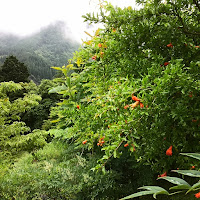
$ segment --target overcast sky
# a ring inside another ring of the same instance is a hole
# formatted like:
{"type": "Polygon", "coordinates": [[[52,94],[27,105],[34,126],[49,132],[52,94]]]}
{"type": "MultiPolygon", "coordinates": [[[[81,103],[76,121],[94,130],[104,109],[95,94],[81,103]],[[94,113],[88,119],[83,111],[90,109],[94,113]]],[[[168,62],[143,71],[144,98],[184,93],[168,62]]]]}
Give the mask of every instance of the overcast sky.
{"type": "MultiPolygon", "coordinates": [[[[0,32],[5,32],[14,33],[22,36],[27,35],[39,31],[41,27],[47,26],[49,24],[59,20],[65,21],[73,34],[74,38],[79,41],[86,38],[84,31],[88,31],[93,32],[92,29],[88,29],[87,24],[83,22],[83,18],[81,16],[89,12],[97,11],[98,9],[99,0],[0,0],[1,9],[0,12],[0,32]]],[[[133,6],[131,7],[136,8],[135,0],[106,0],[114,5],[122,7],[133,6]]]]}

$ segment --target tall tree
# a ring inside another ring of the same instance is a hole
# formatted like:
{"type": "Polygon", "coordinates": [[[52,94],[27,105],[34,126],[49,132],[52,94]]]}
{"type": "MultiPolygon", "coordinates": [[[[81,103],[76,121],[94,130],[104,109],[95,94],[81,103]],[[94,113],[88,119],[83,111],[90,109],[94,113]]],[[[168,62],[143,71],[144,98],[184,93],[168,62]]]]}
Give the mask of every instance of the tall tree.
{"type": "Polygon", "coordinates": [[[24,63],[19,62],[17,58],[16,57],[11,55],[12,56],[7,57],[1,69],[1,80],[4,81],[8,82],[9,81],[13,81],[17,83],[20,82],[28,82],[29,73],[26,65],[24,65],[24,63]]]}

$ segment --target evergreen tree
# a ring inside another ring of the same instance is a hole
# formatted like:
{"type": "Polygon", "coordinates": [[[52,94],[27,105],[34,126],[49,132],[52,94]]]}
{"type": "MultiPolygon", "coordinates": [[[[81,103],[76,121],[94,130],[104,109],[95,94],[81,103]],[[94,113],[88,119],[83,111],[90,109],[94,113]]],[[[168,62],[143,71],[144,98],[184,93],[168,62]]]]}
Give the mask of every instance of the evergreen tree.
{"type": "Polygon", "coordinates": [[[0,75],[1,73],[1,81],[7,81],[5,82],[12,81],[13,81],[17,83],[20,82],[28,82],[29,73],[27,68],[28,67],[24,65],[24,63],[19,62],[16,57],[11,55],[12,56],[7,57],[2,67],[1,68],[0,75]]]}

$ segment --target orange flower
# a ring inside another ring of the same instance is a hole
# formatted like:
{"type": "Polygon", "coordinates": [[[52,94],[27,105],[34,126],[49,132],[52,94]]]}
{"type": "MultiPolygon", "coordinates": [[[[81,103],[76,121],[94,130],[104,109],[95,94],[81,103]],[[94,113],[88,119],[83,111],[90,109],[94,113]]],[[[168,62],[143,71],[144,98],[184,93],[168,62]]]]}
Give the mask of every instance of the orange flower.
{"type": "Polygon", "coordinates": [[[78,110],[79,108],[80,110],[80,106],[79,105],[76,106],[78,110]]]}
{"type": "Polygon", "coordinates": [[[192,122],[197,122],[197,120],[196,119],[192,119],[192,122]]]}
{"type": "Polygon", "coordinates": [[[169,44],[165,46],[170,47],[172,48],[173,47],[172,43],[169,44]]]}
{"type": "Polygon", "coordinates": [[[85,140],[81,143],[84,144],[88,143],[87,142],[87,140],[85,140]]]}
{"type": "Polygon", "coordinates": [[[166,151],[166,155],[168,156],[172,156],[172,146],[170,146],[166,151]]]}
{"type": "Polygon", "coordinates": [[[169,65],[171,63],[169,62],[165,62],[164,65],[165,66],[169,65]]]}
{"type": "Polygon", "coordinates": [[[102,145],[106,142],[104,140],[105,136],[104,136],[100,138],[98,144],[97,142],[97,146],[104,146],[102,145]]]}
{"type": "Polygon", "coordinates": [[[100,44],[99,42],[98,47],[101,48],[102,46],[101,42],[100,44]]]}
{"type": "Polygon", "coordinates": [[[124,147],[128,147],[129,145],[127,142],[124,146],[124,147]]]}
{"type": "Polygon", "coordinates": [[[130,106],[128,105],[126,105],[125,104],[124,109],[126,109],[130,106]]]}
{"type": "Polygon", "coordinates": [[[197,198],[200,198],[200,192],[199,192],[195,194],[196,199],[197,198]]]}
{"type": "Polygon", "coordinates": [[[132,96],[132,100],[137,101],[141,101],[138,97],[134,96],[132,96]]]}
{"type": "Polygon", "coordinates": [[[105,52],[100,52],[101,55],[105,54],[103,53],[105,52]]]}
{"type": "Polygon", "coordinates": [[[167,172],[165,172],[162,174],[157,176],[159,177],[163,177],[167,176],[167,172]]]}
{"type": "Polygon", "coordinates": [[[195,46],[195,48],[200,48],[200,46],[195,46]]]}
{"type": "Polygon", "coordinates": [[[141,102],[140,104],[140,108],[143,108],[144,106],[141,102]]]}
{"type": "Polygon", "coordinates": [[[139,105],[141,103],[138,101],[134,102],[136,103],[130,104],[131,108],[133,108],[133,109],[139,105]]]}
{"type": "Polygon", "coordinates": [[[195,166],[190,167],[193,169],[195,169],[195,166]]]}

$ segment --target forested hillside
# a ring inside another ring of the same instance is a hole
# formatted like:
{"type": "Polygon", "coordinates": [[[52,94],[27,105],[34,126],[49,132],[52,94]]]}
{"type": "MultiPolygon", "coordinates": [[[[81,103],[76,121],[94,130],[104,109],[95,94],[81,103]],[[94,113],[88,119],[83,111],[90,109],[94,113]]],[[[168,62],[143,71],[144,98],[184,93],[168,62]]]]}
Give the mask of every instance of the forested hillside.
{"type": "Polygon", "coordinates": [[[0,36],[0,67],[9,55],[15,55],[19,61],[24,63],[28,68],[29,72],[32,76],[32,79],[38,82],[42,79],[51,79],[56,72],[49,67],[54,66],[62,66],[66,64],[68,59],[72,57],[74,51],[77,50],[80,44],[68,37],[66,32],[64,28],[65,24],[62,22],[58,22],[50,25],[48,27],[44,28],[39,32],[30,36],[26,37],[19,37],[14,35],[1,33],[0,36]]]}
{"type": "MultiPolygon", "coordinates": [[[[192,200],[200,198],[200,133],[200,13],[200,5],[198,1],[188,0],[145,0],[137,0],[143,7],[139,10],[135,10],[130,6],[123,9],[113,6],[105,1],[100,1],[100,14],[86,14],[83,18],[89,23],[103,23],[105,28],[99,29],[86,41],[82,45],[65,66],[52,68],[63,74],[51,80],[42,80],[38,86],[32,81],[27,81],[27,71],[25,65],[17,60],[14,56],[7,58],[3,66],[3,80],[0,84],[0,199],[5,200],[122,200],[130,199],[141,200],[192,200]],[[6,75],[10,72],[17,74],[24,73],[12,82],[6,75]],[[143,191],[138,192],[137,187],[143,191]]],[[[24,48],[31,51],[31,44],[41,48],[35,52],[42,58],[50,57],[52,63],[61,61],[52,58],[62,49],[56,50],[53,41],[61,37],[54,25],[51,29],[45,29],[36,35],[29,41],[22,40],[11,37],[9,42],[13,41],[17,45],[23,43],[24,48]],[[48,56],[42,52],[42,48],[48,49],[48,56]]],[[[58,48],[64,47],[61,39],[58,48]]],[[[58,62],[51,65],[60,66],[58,62]]],[[[63,61],[65,52],[63,48],[63,61]]]]}

